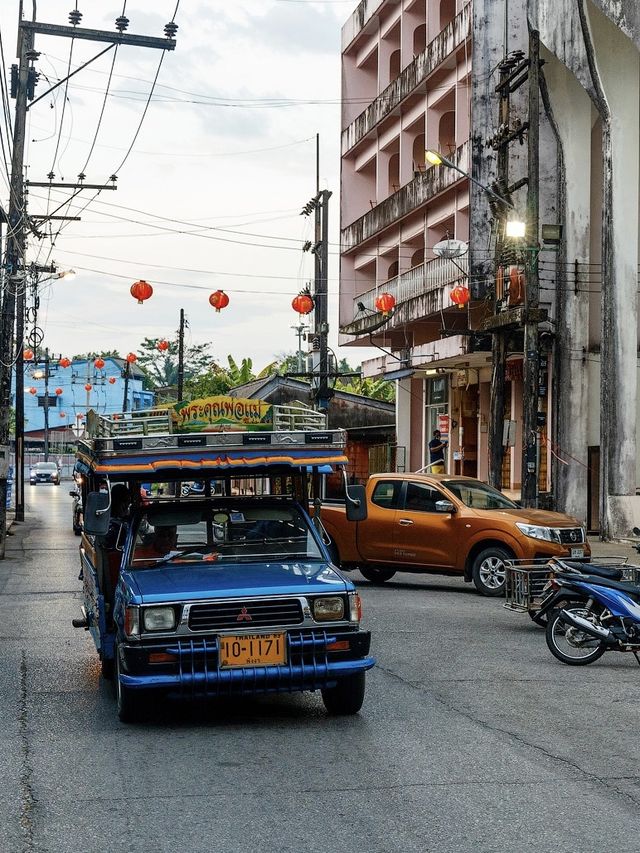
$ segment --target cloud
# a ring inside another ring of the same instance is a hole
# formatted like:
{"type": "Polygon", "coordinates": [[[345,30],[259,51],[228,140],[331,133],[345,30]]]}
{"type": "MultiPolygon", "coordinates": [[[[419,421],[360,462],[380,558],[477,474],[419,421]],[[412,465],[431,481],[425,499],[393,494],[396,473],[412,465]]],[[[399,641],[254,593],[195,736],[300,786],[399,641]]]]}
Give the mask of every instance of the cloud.
{"type": "Polygon", "coordinates": [[[252,17],[244,26],[245,31],[253,41],[268,45],[273,50],[283,49],[292,54],[324,54],[339,55],[340,45],[340,28],[334,14],[328,10],[309,5],[291,3],[277,5],[261,15],[252,17]]]}

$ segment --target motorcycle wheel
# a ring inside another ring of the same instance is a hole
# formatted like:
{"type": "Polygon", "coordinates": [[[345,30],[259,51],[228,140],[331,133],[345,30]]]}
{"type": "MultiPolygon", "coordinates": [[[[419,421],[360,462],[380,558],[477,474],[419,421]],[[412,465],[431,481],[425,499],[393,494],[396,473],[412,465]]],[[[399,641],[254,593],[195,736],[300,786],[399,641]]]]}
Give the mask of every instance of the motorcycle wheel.
{"type": "MultiPolygon", "coordinates": [[[[554,611],[550,615],[545,634],[547,645],[552,654],[560,661],[568,665],[577,666],[587,665],[599,659],[604,653],[607,647],[604,641],[590,636],[563,621],[560,615],[560,611],[554,611]]],[[[599,622],[599,613],[593,610],[587,611],[584,602],[568,602],[563,609],[594,622],[599,622]]]]}

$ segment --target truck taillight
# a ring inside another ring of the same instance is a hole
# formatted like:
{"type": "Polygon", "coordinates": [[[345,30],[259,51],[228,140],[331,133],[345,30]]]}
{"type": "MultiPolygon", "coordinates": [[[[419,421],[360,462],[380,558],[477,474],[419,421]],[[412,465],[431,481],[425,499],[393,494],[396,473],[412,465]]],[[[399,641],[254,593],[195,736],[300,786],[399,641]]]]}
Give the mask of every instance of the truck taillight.
{"type": "Polygon", "coordinates": [[[125,608],[124,628],[124,632],[127,637],[138,637],[140,632],[139,615],[139,608],[136,606],[129,606],[125,608]]]}
{"type": "Polygon", "coordinates": [[[362,605],[360,596],[356,593],[351,593],[349,597],[350,603],[350,621],[359,623],[362,618],[362,605]]]}

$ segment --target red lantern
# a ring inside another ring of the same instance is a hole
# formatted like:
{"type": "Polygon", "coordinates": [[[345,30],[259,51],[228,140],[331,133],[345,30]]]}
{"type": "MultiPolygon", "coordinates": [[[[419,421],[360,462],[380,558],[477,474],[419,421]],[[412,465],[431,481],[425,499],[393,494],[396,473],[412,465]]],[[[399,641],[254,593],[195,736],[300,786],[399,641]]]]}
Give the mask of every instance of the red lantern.
{"type": "Polygon", "coordinates": [[[306,315],[313,311],[315,304],[313,299],[309,293],[304,290],[293,299],[291,304],[294,311],[298,312],[301,315],[306,315]]]}
{"type": "Polygon", "coordinates": [[[63,368],[67,368],[71,366],[71,362],[68,358],[64,357],[59,360],[59,365],[63,368]]]}
{"type": "Polygon", "coordinates": [[[169,348],[169,342],[163,339],[157,342],[157,349],[161,352],[166,352],[169,348]]]}
{"type": "Polygon", "coordinates": [[[470,299],[470,292],[468,288],[462,285],[457,285],[451,292],[450,297],[452,302],[454,302],[458,308],[463,309],[470,299]]]}
{"type": "Polygon", "coordinates": [[[383,292],[375,299],[375,306],[378,311],[382,312],[383,316],[388,316],[395,306],[396,302],[395,298],[391,293],[383,292]]]}
{"type": "Polygon", "coordinates": [[[125,360],[130,364],[134,364],[137,360],[137,358],[136,354],[131,352],[127,355],[125,360]]]}
{"type": "Polygon", "coordinates": [[[116,383],[116,377],[109,377],[108,382],[112,385],[116,383]]]}
{"type": "Polygon", "coordinates": [[[137,300],[138,304],[142,304],[145,300],[150,298],[153,294],[153,289],[151,285],[144,280],[139,280],[132,285],[130,289],[131,295],[137,300]]]}
{"type": "Polygon", "coordinates": [[[225,308],[229,303],[229,298],[227,294],[222,290],[218,290],[210,295],[209,300],[211,306],[215,308],[216,312],[219,313],[221,309],[225,308]]]}
{"type": "Polygon", "coordinates": [[[29,392],[32,396],[33,395],[37,394],[37,388],[33,387],[32,387],[29,388],[29,392]]]}
{"type": "Polygon", "coordinates": [[[55,393],[58,397],[59,396],[63,394],[63,389],[58,387],[58,388],[55,389],[55,393]]]}
{"type": "Polygon", "coordinates": [[[23,360],[25,361],[29,361],[33,360],[34,356],[33,350],[29,349],[25,349],[23,353],[23,360]]]}
{"type": "Polygon", "coordinates": [[[96,369],[100,370],[105,367],[105,362],[101,357],[97,357],[94,362],[94,365],[96,369]]]}
{"type": "Polygon", "coordinates": [[[88,383],[84,385],[85,391],[90,392],[92,389],[92,385],[89,383],[88,383]]]}

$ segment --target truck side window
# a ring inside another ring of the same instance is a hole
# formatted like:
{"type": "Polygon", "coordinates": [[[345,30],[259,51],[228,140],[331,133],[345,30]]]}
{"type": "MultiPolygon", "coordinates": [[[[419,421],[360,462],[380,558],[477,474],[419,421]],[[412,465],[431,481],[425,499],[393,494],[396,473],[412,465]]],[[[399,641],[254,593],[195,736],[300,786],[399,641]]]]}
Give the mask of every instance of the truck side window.
{"type": "Polygon", "coordinates": [[[402,481],[398,480],[396,481],[379,481],[376,485],[371,499],[372,503],[384,508],[394,509],[399,507],[399,499],[402,485],[402,481]]]}
{"type": "Polygon", "coordinates": [[[407,485],[405,504],[405,509],[411,511],[436,512],[436,502],[443,499],[443,494],[437,490],[425,484],[410,482],[407,485]]]}

